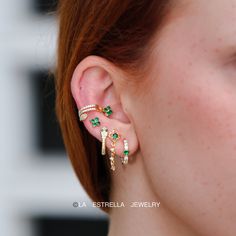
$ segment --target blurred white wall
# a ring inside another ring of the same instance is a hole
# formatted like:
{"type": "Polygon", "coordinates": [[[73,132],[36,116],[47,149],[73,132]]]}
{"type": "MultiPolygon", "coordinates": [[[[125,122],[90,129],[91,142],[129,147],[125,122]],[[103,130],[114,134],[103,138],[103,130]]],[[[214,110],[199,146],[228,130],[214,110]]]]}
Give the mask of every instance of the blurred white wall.
{"type": "MultiPolygon", "coordinates": [[[[106,217],[99,210],[90,207],[84,208],[73,208],[71,204],[75,201],[90,201],[86,194],[81,187],[73,172],[70,164],[67,158],[41,158],[40,154],[34,147],[34,140],[35,120],[32,99],[32,93],[27,73],[31,69],[53,68],[55,61],[56,38],[57,30],[55,17],[36,14],[32,11],[32,0],[0,0],[0,95],[0,199],[0,235],[5,236],[33,236],[33,230],[27,218],[33,215],[47,214],[66,215],[78,215],[82,214],[101,217],[106,217]]],[[[59,155],[55,153],[49,155],[59,155]]]]}

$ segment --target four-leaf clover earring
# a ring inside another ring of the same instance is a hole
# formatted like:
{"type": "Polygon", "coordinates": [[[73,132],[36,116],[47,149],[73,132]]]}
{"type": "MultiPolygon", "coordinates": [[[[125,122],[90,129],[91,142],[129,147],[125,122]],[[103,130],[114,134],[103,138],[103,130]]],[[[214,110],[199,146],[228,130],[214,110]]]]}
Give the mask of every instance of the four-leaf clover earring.
{"type": "Polygon", "coordinates": [[[100,126],[100,122],[98,117],[94,117],[96,118],[90,120],[91,123],[93,127],[97,127],[100,126]]]}
{"type": "Polygon", "coordinates": [[[113,112],[110,106],[106,106],[108,107],[103,108],[103,112],[108,118],[113,112]]]}

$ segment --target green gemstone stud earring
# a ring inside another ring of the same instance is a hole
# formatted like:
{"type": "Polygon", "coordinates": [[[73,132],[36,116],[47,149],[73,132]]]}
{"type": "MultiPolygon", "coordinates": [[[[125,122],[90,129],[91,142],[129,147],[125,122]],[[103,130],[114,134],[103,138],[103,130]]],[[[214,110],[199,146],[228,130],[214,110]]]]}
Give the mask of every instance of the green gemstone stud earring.
{"type": "Polygon", "coordinates": [[[113,142],[117,142],[120,138],[121,137],[119,133],[118,133],[116,129],[114,129],[109,133],[109,137],[113,142]]]}
{"type": "Polygon", "coordinates": [[[106,106],[108,107],[103,108],[103,112],[108,118],[113,112],[110,106],[106,106]]]}
{"type": "Polygon", "coordinates": [[[96,118],[90,120],[91,123],[93,127],[97,127],[100,126],[100,122],[98,117],[94,117],[96,118]]]}

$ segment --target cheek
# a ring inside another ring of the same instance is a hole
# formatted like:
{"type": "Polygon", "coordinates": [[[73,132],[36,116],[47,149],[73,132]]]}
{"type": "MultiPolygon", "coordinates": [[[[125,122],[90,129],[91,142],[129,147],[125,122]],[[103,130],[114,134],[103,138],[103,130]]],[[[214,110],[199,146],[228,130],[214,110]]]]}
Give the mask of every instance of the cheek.
{"type": "Polygon", "coordinates": [[[236,97],[231,90],[219,83],[223,78],[218,78],[208,71],[204,71],[201,76],[198,71],[198,76],[189,69],[188,76],[184,71],[179,70],[173,70],[174,73],[169,72],[162,76],[156,85],[152,86],[149,95],[146,96],[148,107],[153,107],[153,112],[141,111],[147,114],[146,118],[148,122],[142,122],[139,129],[142,134],[140,140],[140,144],[148,174],[155,187],[156,192],[163,202],[164,202],[178,215],[204,233],[208,232],[212,235],[221,235],[222,231],[227,232],[228,226],[232,232],[236,218],[236,208],[235,204],[236,194],[236,111],[236,97]],[[206,226],[204,221],[209,222],[206,226]]]}

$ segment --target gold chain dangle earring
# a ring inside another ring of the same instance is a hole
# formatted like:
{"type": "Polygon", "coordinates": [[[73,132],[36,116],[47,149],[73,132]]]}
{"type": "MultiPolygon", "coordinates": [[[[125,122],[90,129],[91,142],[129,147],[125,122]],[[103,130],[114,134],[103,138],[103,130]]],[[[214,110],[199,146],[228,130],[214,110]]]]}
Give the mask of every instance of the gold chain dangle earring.
{"type": "Polygon", "coordinates": [[[115,159],[116,153],[115,149],[117,141],[119,140],[121,136],[120,135],[117,131],[118,130],[113,129],[110,133],[109,131],[109,138],[111,141],[111,145],[112,147],[110,149],[111,155],[109,159],[110,159],[111,169],[111,170],[115,171],[115,159]]]}

